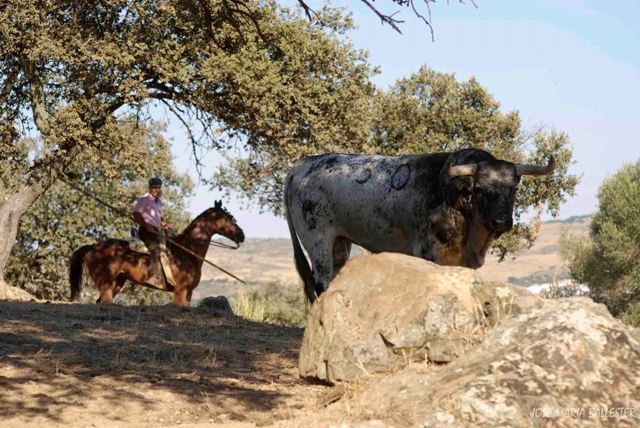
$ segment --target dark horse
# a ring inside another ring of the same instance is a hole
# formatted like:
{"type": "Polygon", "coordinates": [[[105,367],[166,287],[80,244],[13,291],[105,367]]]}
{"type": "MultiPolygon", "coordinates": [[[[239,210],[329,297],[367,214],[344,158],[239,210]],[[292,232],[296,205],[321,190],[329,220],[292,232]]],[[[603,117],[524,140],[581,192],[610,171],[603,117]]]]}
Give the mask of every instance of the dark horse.
{"type": "MultiPolygon", "coordinates": [[[[128,280],[141,285],[148,286],[144,283],[147,278],[150,259],[149,255],[130,251],[128,241],[111,239],[92,245],[85,245],[76,250],[70,257],[70,271],[71,299],[75,300],[79,297],[82,277],[83,263],[87,268],[89,273],[100,293],[97,303],[110,303],[128,280]]],[[[238,245],[244,241],[244,233],[236,223],[232,215],[223,208],[221,202],[216,202],[214,207],[207,209],[192,221],[180,235],[170,237],[173,241],[203,258],[205,257],[212,236],[217,233],[230,239],[238,245]]],[[[176,304],[185,305],[190,302],[193,290],[200,282],[203,260],[192,255],[168,241],[167,250],[176,286],[167,285],[166,291],[173,291],[173,299],[176,304]]]]}

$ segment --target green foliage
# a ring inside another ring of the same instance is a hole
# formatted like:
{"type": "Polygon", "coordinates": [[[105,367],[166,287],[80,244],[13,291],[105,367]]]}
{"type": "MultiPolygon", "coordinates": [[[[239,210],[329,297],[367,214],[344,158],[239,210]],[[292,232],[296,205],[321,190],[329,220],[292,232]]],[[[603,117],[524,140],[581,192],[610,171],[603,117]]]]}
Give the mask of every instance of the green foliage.
{"type": "MultiPolygon", "coordinates": [[[[7,280],[11,284],[25,289],[38,297],[48,299],[66,299],[69,293],[67,259],[77,247],[109,238],[127,239],[133,222],[59,180],[33,204],[21,219],[18,236],[7,267],[7,280]]],[[[164,178],[163,195],[167,219],[178,228],[185,226],[189,221],[185,206],[186,199],[191,193],[193,185],[188,177],[175,172],[172,167],[168,143],[159,135],[160,127],[136,128],[128,125],[126,132],[136,135],[136,152],[127,151],[122,155],[116,155],[112,161],[115,166],[116,176],[108,175],[104,169],[91,164],[83,154],[69,169],[68,176],[74,178],[65,180],[77,187],[87,190],[124,213],[130,213],[137,198],[147,191],[147,179],[152,176],[160,176],[164,178]],[[136,167],[141,160],[144,168],[140,169],[136,167]],[[130,156],[139,156],[134,162],[130,156]]],[[[142,287],[125,286],[125,293],[129,294],[129,301],[164,302],[164,296],[152,297],[162,292],[155,292],[142,287]]]]}
{"type": "Polygon", "coordinates": [[[235,314],[253,321],[287,326],[304,327],[308,311],[307,305],[302,294],[297,287],[287,287],[277,283],[271,282],[257,287],[250,291],[243,291],[233,298],[230,303],[235,314]]]}
{"type": "MultiPolygon", "coordinates": [[[[345,30],[351,24],[332,9],[322,9],[320,18],[327,27],[314,24],[274,2],[251,0],[232,2],[217,0],[207,1],[109,0],[98,2],[82,2],[59,0],[47,2],[14,0],[4,2],[0,9],[0,70],[7,88],[0,96],[0,105],[7,119],[17,124],[34,122],[44,144],[52,150],[46,158],[60,164],[70,163],[80,148],[119,149],[128,145],[119,139],[116,111],[124,105],[137,110],[139,120],[149,120],[144,108],[152,99],[165,103],[186,125],[194,119],[203,129],[202,138],[192,133],[192,143],[215,148],[238,146],[265,162],[277,162],[278,155],[312,151],[331,146],[335,140],[365,140],[367,96],[372,92],[365,55],[327,32],[345,30]]],[[[245,166],[257,174],[252,162],[245,166]]]]}
{"type": "Polygon", "coordinates": [[[612,177],[604,181],[598,192],[599,208],[592,220],[589,238],[577,236],[564,236],[562,248],[563,255],[569,262],[570,271],[574,279],[589,286],[591,296],[597,301],[605,304],[613,315],[640,327],[640,219],[637,215],[640,211],[640,160],[634,164],[626,165],[612,177]]]}

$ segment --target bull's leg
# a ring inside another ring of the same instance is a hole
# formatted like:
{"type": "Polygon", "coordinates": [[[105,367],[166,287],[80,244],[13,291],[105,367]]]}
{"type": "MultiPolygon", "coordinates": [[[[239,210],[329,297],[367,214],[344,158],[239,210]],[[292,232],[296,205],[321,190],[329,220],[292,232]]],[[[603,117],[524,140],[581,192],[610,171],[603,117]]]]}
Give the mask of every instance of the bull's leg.
{"type": "Polygon", "coordinates": [[[321,241],[312,246],[309,253],[312,264],[312,270],[314,281],[316,294],[318,296],[327,289],[333,273],[333,242],[321,241]]]}
{"type": "Polygon", "coordinates": [[[341,268],[345,265],[349,258],[352,244],[350,241],[342,237],[338,237],[335,241],[333,247],[333,267],[331,276],[331,280],[333,280],[341,268]]]}

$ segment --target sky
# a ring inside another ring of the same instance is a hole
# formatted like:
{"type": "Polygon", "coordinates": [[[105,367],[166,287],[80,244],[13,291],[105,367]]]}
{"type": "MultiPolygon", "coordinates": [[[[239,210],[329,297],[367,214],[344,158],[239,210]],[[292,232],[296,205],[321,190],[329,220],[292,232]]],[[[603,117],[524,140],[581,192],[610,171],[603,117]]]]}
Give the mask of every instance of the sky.
{"type": "MultiPolygon", "coordinates": [[[[399,11],[395,17],[406,22],[400,26],[402,34],[380,24],[380,19],[358,0],[332,0],[331,5],[347,7],[359,28],[349,34],[353,47],[368,50],[370,63],[380,68],[380,73],[372,79],[378,87],[387,88],[398,79],[409,76],[425,64],[438,72],[454,73],[459,82],[474,76],[501,104],[502,112],[519,110],[525,130],[541,126],[567,132],[572,143],[574,162],[569,172],[582,177],[575,193],[561,208],[559,218],[593,213],[597,208],[597,191],[603,180],[612,175],[625,164],[640,160],[640,0],[605,0],[475,0],[476,7],[468,0],[461,4],[457,1],[439,1],[431,6],[434,43],[427,27],[409,9],[390,4],[390,0],[373,3],[381,10],[391,13],[399,11]]],[[[224,200],[248,238],[290,237],[285,220],[233,200],[224,200]]],[[[177,123],[170,123],[168,133],[173,140],[172,150],[176,158],[176,168],[197,178],[186,135],[177,123]]],[[[223,196],[200,185],[189,204],[194,217],[223,196]]],[[[216,152],[206,154],[205,162],[214,167],[220,157],[216,152]]],[[[322,7],[322,0],[306,0],[311,7],[322,7]]],[[[422,1],[416,1],[417,7],[423,7],[422,1]]]]}

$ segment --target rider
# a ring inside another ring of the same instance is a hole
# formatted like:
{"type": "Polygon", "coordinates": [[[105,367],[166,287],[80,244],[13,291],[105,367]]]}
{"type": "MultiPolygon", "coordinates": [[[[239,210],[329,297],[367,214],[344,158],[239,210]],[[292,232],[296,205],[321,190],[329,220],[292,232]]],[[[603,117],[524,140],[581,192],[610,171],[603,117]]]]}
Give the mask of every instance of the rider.
{"type": "Polygon", "coordinates": [[[163,207],[161,199],[162,187],[162,179],[155,177],[149,180],[149,190],[142,197],[138,198],[133,211],[133,218],[140,226],[138,235],[147,246],[150,251],[151,255],[148,278],[146,283],[154,287],[163,288],[162,271],[160,260],[161,245],[165,244],[164,229],[170,226],[163,221],[163,207]]]}

